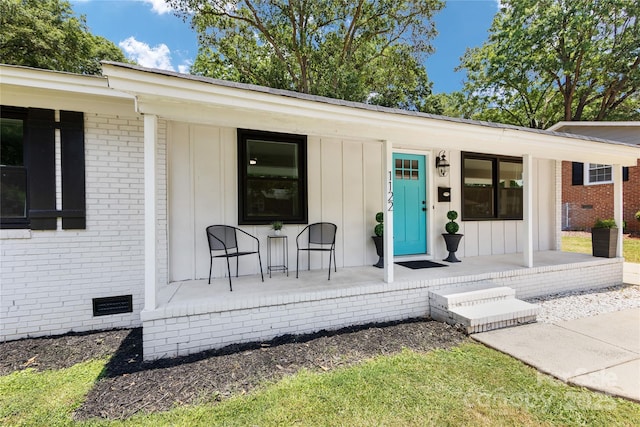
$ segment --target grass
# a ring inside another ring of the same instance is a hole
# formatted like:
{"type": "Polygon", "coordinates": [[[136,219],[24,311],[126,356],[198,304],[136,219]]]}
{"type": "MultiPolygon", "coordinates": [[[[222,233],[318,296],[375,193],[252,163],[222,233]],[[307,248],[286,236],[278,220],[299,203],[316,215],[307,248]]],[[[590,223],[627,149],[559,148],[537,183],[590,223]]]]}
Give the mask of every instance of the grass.
{"type": "Polygon", "coordinates": [[[90,386],[98,377],[104,361],[95,361],[77,365],[69,369],[39,373],[32,371],[17,372],[0,379],[0,425],[139,426],[296,426],[368,426],[495,425],[640,425],[640,405],[567,385],[542,374],[512,358],[478,344],[467,343],[450,350],[440,350],[424,354],[405,350],[399,355],[377,358],[354,367],[323,373],[304,371],[275,383],[264,385],[260,390],[215,404],[183,406],[165,413],[140,415],[121,421],[104,421],[74,422],[70,415],[90,386]]]}
{"type": "MultiPolygon", "coordinates": [[[[591,239],[589,235],[578,235],[566,236],[566,235],[562,237],[562,250],[568,252],[587,253],[591,253],[592,250],[591,245],[591,239]]],[[[630,238],[625,236],[623,242],[623,252],[625,261],[632,263],[640,263],[640,239],[636,238],[630,238]]]]}

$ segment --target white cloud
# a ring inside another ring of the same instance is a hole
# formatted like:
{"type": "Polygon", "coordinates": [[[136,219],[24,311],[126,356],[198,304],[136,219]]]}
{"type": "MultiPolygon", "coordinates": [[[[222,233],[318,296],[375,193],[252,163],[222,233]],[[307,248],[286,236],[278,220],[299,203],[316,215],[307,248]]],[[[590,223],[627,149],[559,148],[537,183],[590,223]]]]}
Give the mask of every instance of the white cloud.
{"type": "Polygon", "coordinates": [[[192,61],[188,60],[187,60],[182,63],[183,64],[178,65],[178,72],[185,74],[189,74],[190,68],[192,64],[192,61]]]}
{"type": "Polygon", "coordinates": [[[118,44],[129,58],[135,61],[140,65],[146,67],[174,71],[175,70],[171,63],[171,53],[169,48],[164,44],[160,44],[152,48],[146,43],[138,41],[132,36],[121,42],[118,44]]]}
{"type": "Polygon", "coordinates": [[[165,0],[142,0],[145,2],[143,3],[151,4],[152,8],[153,11],[160,15],[171,12],[173,10],[171,6],[166,3],[165,0]]]}

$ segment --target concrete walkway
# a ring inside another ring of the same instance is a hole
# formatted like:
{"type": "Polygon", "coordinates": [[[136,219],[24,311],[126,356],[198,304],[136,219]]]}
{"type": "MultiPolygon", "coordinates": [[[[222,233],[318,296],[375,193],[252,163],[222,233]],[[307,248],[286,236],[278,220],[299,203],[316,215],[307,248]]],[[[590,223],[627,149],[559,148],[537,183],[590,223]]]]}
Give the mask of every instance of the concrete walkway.
{"type": "Polygon", "coordinates": [[[510,328],[475,334],[471,337],[488,346],[510,355],[539,370],[565,382],[640,402],[640,309],[631,309],[554,324],[536,323],[510,328]]]}

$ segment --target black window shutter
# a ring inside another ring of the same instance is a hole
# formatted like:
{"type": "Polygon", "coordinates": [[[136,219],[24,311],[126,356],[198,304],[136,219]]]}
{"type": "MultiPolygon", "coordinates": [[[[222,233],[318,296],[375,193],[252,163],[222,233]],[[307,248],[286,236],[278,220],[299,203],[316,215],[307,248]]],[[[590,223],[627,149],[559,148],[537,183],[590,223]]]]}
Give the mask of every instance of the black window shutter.
{"type": "Polygon", "coordinates": [[[584,163],[574,162],[572,162],[572,185],[583,185],[584,181],[584,163]]]}
{"type": "Polygon", "coordinates": [[[62,180],[62,229],[86,229],[85,208],[85,166],[84,143],[84,124],[82,112],[60,111],[61,166],[62,180]]]}
{"type": "Polygon", "coordinates": [[[623,167],[622,169],[622,173],[623,181],[629,181],[629,168],[627,167],[623,167]]]}
{"type": "Polygon", "coordinates": [[[31,229],[38,230],[55,230],[57,221],[56,208],[55,165],[55,115],[54,110],[29,108],[27,115],[25,154],[25,161],[28,173],[29,197],[29,213],[31,229]]]}

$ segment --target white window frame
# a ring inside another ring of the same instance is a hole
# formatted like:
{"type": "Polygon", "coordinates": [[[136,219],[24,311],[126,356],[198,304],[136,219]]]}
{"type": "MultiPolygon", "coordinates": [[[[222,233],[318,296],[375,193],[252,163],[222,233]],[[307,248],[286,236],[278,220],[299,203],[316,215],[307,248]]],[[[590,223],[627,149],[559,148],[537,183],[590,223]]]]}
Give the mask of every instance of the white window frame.
{"type": "Polygon", "coordinates": [[[609,184],[613,183],[613,170],[611,165],[601,164],[589,163],[585,163],[584,172],[584,185],[594,185],[609,184]],[[591,177],[590,173],[592,165],[596,167],[604,169],[605,168],[609,168],[610,172],[611,179],[609,180],[595,181],[591,181],[591,177]]]}

